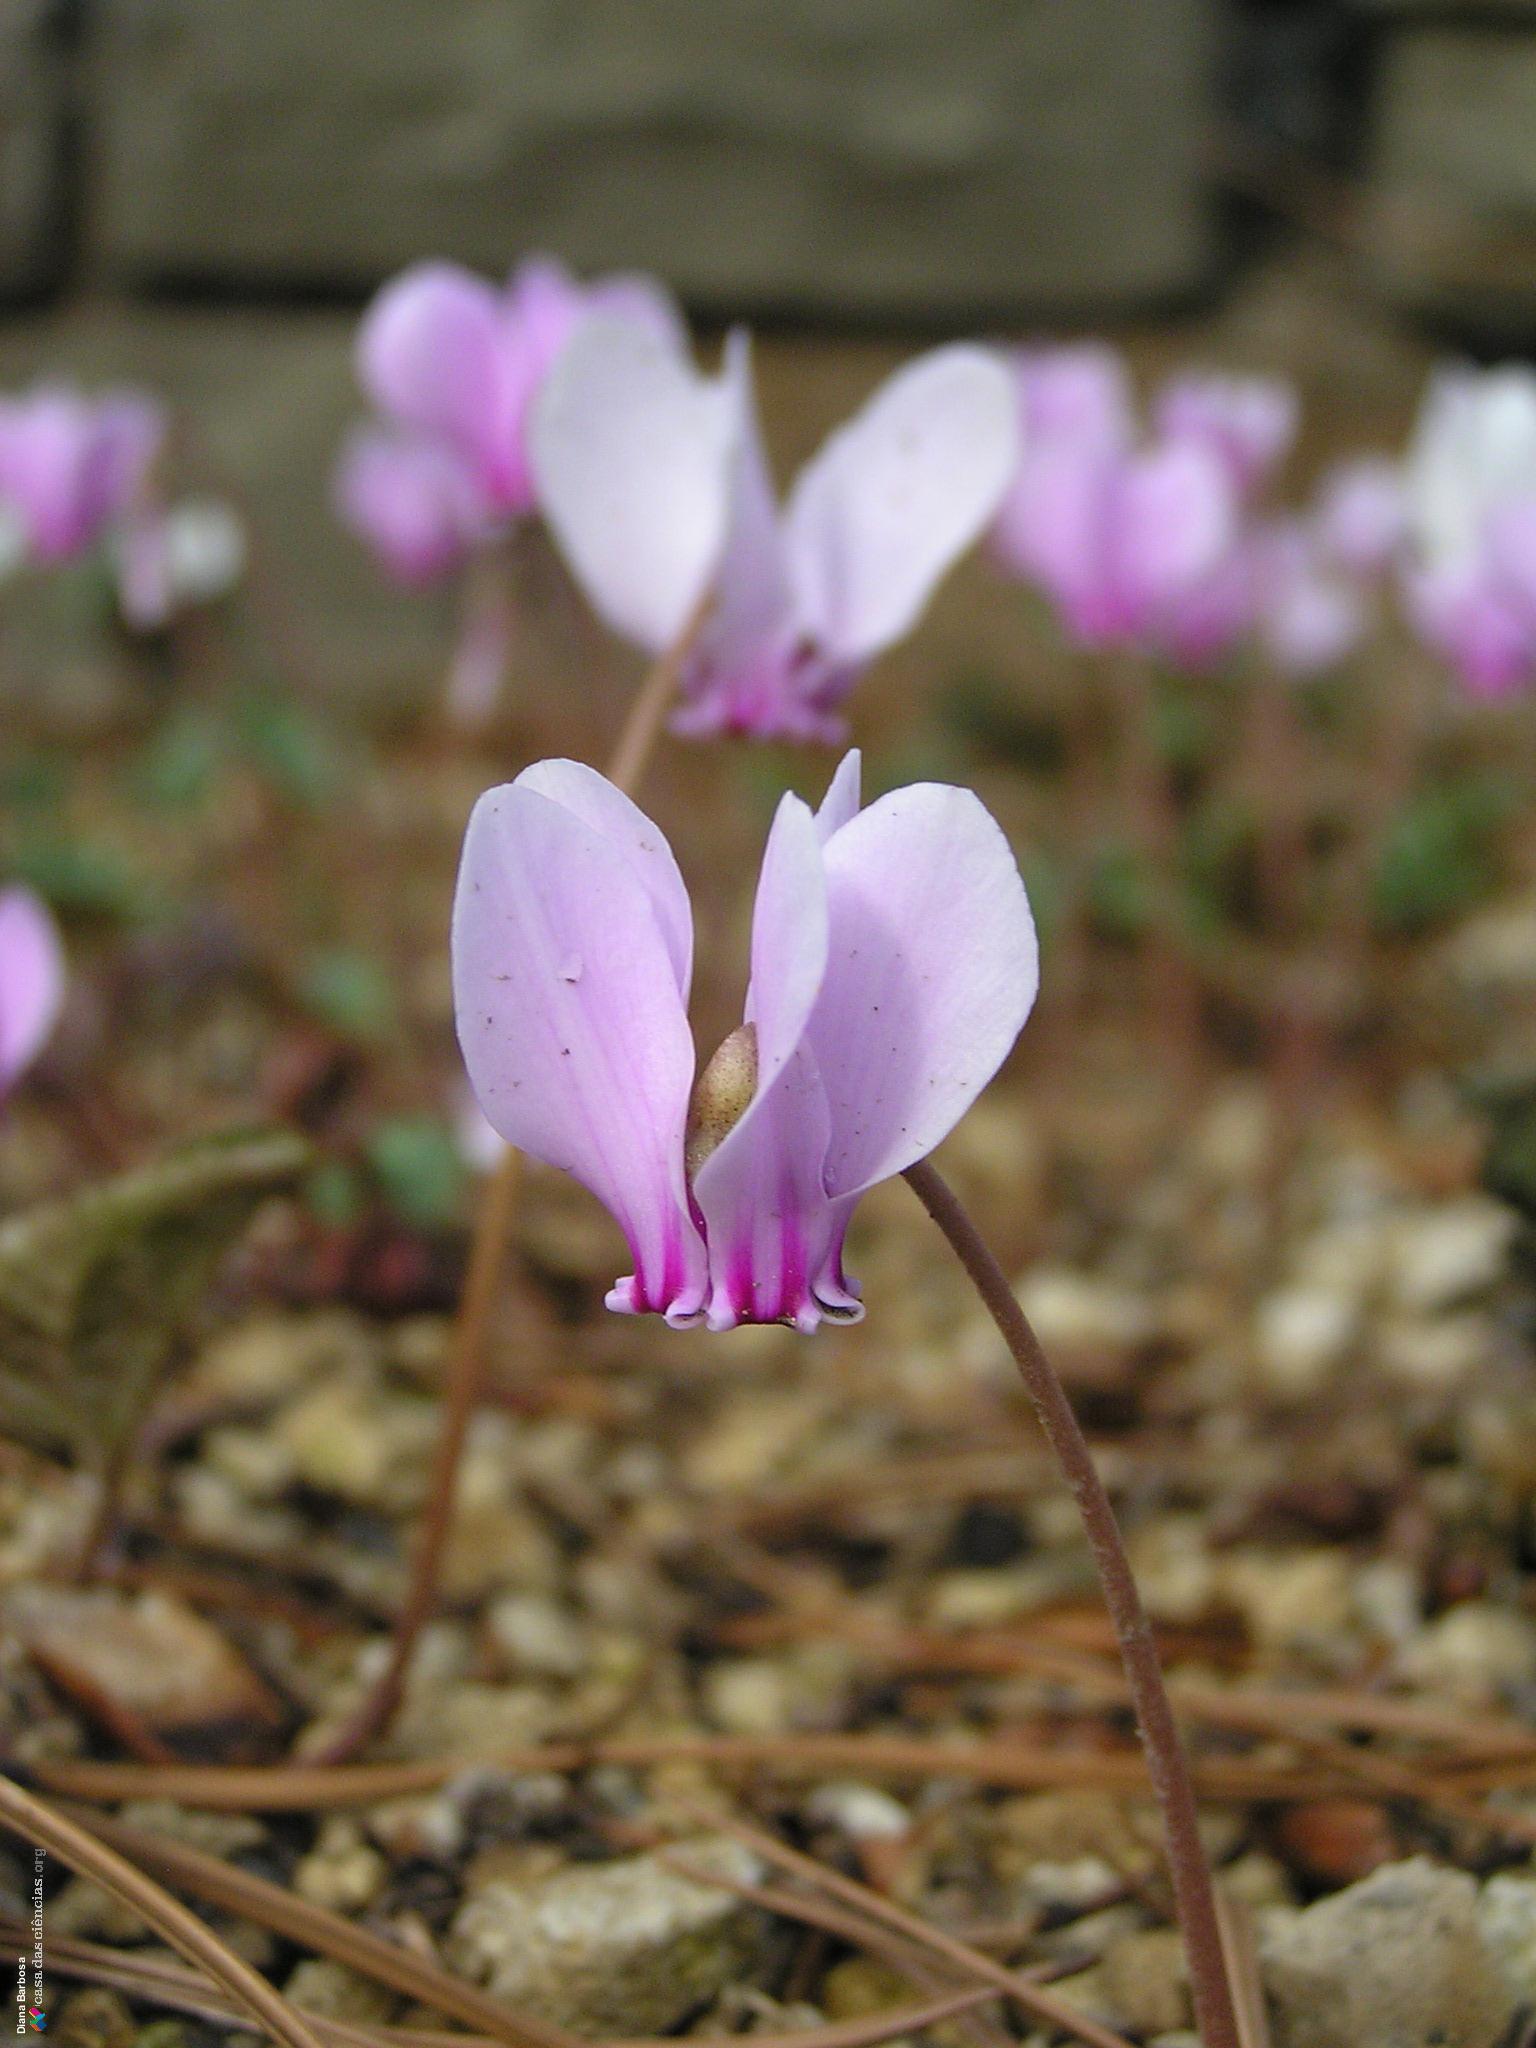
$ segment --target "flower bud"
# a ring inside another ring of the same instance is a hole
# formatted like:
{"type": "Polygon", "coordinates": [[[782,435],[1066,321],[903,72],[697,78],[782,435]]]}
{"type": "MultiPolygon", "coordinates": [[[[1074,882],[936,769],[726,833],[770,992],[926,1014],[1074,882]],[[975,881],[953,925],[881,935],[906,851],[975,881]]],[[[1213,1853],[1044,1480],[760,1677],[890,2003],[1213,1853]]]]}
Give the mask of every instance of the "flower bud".
{"type": "Polygon", "coordinates": [[[756,1093],[758,1070],[757,1034],[754,1024],[746,1023],[731,1032],[716,1050],[697,1079],[690,1102],[685,1145],[685,1163],[689,1181],[740,1120],[756,1093]]]}

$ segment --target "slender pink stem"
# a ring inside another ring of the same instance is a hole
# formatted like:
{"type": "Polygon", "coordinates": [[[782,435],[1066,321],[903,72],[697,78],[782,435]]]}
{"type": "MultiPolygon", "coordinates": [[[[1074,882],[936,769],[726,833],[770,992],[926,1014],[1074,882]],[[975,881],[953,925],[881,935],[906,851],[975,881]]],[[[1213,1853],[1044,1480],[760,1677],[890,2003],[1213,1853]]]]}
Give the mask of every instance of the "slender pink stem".
{"type": "Polygon", "coordinates": [[[1234,2001],[1226,1964],[1213,1877],[1199,1832],[1193,1783],[1164,1682],[1152,1631],[1109,1498],[1067,1395],[1004,1274],[966,1211],[932,1164],[924,1160],[904,1176],[956,1254],[1007,1345],[1078,1508],[1115,1631],[1162,1820],[1177,1913],[1183,1937],[1197,2026],[1204,2048],[1241,2048],[1234,2001]]]}

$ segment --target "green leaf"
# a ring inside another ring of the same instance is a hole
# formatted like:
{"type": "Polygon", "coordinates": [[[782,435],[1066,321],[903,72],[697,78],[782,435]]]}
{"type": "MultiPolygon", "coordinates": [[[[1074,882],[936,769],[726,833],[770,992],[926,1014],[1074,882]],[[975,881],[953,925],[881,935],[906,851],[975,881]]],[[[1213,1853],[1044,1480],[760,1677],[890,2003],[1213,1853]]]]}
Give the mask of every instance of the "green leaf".
{"type": "Polygon", "coordinates": [[[331,1159],[320,1162],[306,1178],[302,1191],[305,1204],[318,1222],[332,1228],[345,1228],[358,1221],[364,1210],[364,1198],[357,1174],[342,1161],[331,1159]]]}
{"type": "Polygon", "coordinates": [[[210,793],[221,762],[223,743],[217,722],[201,712],[189,712],[171,719],[153,738],[135,765],[133,782],[142,800],[166,810],[200,804],[210,793]]]}
{"type": "Polygon", "coordinates": [[[318,724],[302,709],[278,695],[261,694],[249,698],[241,708],[240,725],[243,742],[250,757],[281,795],[304,808],[317,809],[333,794],[339,781],[339,766],[333,746],[318,724]]]}
{"type": "Polygon", "coordinates": [[[1089,879],[1089,908],[1094,923],[1105,937],[1124,942],[1138,938],[1147,928],[1153,910],[1153,894],[1144,864],[1132,848],[1114,845],[1100,851],[1089,879]]]}
{"type": "Polygon", "coordinates": [[[65,761],[55,754],[29,753],[7,764],[0,772],[0,802],[17,809],[57,811],[68,793],[69,775],[65,761]]]}
{"type": "Polygon", "coordinates": [[[311,1158],[306,1142],[285,1130],[231,1133],[184,1147],[163,1160],[13,1217],[0,1227],[0,1429],[26,1440],[68,1449],[84,1462],[105,1463],[132,1435],[218,1265],[263,1200],[295,1182],[311,1158]]]}
{"type": "Polygon", "coordinates": [[[439,1119],[424,1116],[392,1118],[378,1124],[368,1143],[368,1159],[389,1204],[406,1223],[421,1229],[439,1228],[452,1221],[459,1211],[468,1175],[453,1131],[439,1119]]]}
{"type": "Polygon", "coordinates": [[[1499,880],[1499,838],[1505,824],[1518,807],[1519,797],[1512,783],[1503,777],[1474,774],[1429,790],[1408,804],[1393,822],[1378,859],[1373,880],[1372,912],[1378,929],[1398,937],[1421,934],[1460,915],[1491,893],[1499,880]]]}
{"type": "Polygon", "coordinates": [[[161,897],[152,883],[120,852],[104,843],[78,838],[64,838],[48,835],[25,839],[17,846],[11,865],[14,877],[26,883],[58,910],[136,923],[153,916],[161,906],[161,897]]]}
{"type": "Polygon", "coordinates": [[[396,1009],[392,986],[380,965],[371,956],[339,948],[316,956],[305,970],[299,988],[300,1000],[314,1017],[341,1036],[365,1043],[376,1043],[389,1035],[395,1023],[396,1009]]]}

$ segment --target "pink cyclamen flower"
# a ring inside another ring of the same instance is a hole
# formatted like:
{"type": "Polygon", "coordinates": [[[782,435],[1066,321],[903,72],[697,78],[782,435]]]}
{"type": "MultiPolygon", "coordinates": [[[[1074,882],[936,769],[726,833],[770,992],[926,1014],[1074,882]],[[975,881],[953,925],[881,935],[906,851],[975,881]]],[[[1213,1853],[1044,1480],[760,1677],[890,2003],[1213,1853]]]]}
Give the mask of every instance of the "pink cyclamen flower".
{"type": "Polygon", "coordinates": [[[1249,620],[1249,584],[1242,553],[1243,507],[1227,463],[1202,439],[1170,439],[1144,447],[1089,441],[1062,434],[1027,449],[993,533],[993,549],[1004,568],[1039,586],[1056,608],[1068,638],[1087,648],[1135,648],[1188,660],[1207,660],[1228,646],[1249,620]]]}
{"type": "Polygon", "coordinates": [[[1398,558],[1407,532],[1407,499],[1401,465],[1385,457],[1364,456],[1341,461],[1328,470],[1319,485],[1315,503],[1314,522],[1320,547],[1328,558],[1353,575],[1367,579],[1383,576],[1398,558]]]}
{"type": "Polygon", "coordinates": [[[473,1089],[489,1122],[506,1141],[577,1177],[612,1213],[628,1240],[635,1270],[606,1297],[612,1310],[661,1313],[674,1325],[788,1321],[805,1330],[863,1312],[842,1264],[843,1234],[860,1195],[932,1151],[969,1107],[1011,1048],[1037,992],[1037,941],[1024,888],[1005,837],[972,793],[929,783],[899,790],[860,810],[858,756],[847,756],[816,814],[794,795],[784,796],[770,832],[757,891],[745,1017],[698,1078],[687,1014],[693,942],[690,900],[662,833],[595,770],[569,761],[545,761],[479,799],[468,828],[453,913],[453,979],[459,1037],[473,1089]]]}
{"type": "Polygon", "coordinates": [[[125,391],[92,398],[64,385],[38,385],[22,396],[0,399],[0,502],[20,525],[28,557],[39,566],[53,566],[81,554],[100,540],[111,526],[126,517],[145,488],[147,477],[163,441],[165,422],[161,407],[143,395],[125,391]]]}
{"type": "Polygon", "coordinates": [[[4,1097],[40,1050],[52,1030],[62,999],[64,984],[63,953],[56,926],[44,905],[26,888],[14,886],[0,891],[0,1100],[4,1097]]]}
{"type": "Polygon", "coordinates": [[[1455,670],[1471,694],[1499,698],[1529,685],[1536,676],[1536,611],[1529,600],[1536,577],[1527,570],[1527,543],[1536,533],[1523,508],[1536,500],[1536,373],[1521,364],[1490,369],[1446,368],[1431,379],[1421,406],[1406,464],[1408,547],[1403,579],[1406,608],[1418,632],[1455,670]]]}
{"type": "Polygon", "coordinates": [[[612,277],[582,286],[551,258],[524,261],[504,289],[451,262],[429,261],[414,264],[382,288],[365,315],[357,342],[358,375],[364,388],[384,418],[413,437],[424,437],[461,461],[477,497],[494,519],[514,519],[533,509],[533,491],[526,446],[530,408],[551,367],[583,321],[599,313],[675,341],[680,333],[679,315],[663,288],[644,277],[612,277]]]}
{"type": "Polygon", "coordinates": [[[336,508],[347,525],[368,542],[390,575],[406,586],[425,586],[460,568],[491,533],[496,520],[469,465],[453,450],[430,439],[372,425],[356,430],[344,448],[335,483],[336,508]]]}
{"type": "Polygon", "coordinates": [[[1105,343],[1087,342],[1024,348],[1011,359],[1020,395],[1021,424],[1025,452],[1040,441],[1062,437],[1079,446],[1126,447],[1133,437],[1135,415],[1130,379],[1123,357],[1105,343]]]}
{"type": "Polygon", "coordinates": [[[1154,400],[1153,417],[1157,432],[1176,440],[1197,440],[1209,446],[1227,466],[1235,484],[1246,497],[1257,492],[1269,481],[1294,443],[1300,407],[1294,388],[1280,380],[1195,371],[1178,375],[1167,382],[1154,400]]]}
{"type": "Polygon", "coordinates": [[[940,579],[992,519],[1017,459],[1017,405],[1010,378],[996,356],[960,344],[932,351],[896,372],[801,472],[783,509],[776,501],[762,442],[746,335],[731,334],[720,378],[703,377],[681,348],[633,325],[593,319],[570,341],[536,405],[530,444],[540,503],[551,532],[595,609],[612,628],[655,656],[688,642],[680,665],[680,730],[835,740],[844,729],[837,708],[869,662],[912,628],[940,579]]]}
{"type": "Polygon", "coordinates": [[[1344,573],[1325,547],[1316,523],[1294,518],[1269,521],[1252,539],[1255,622],[1260,645],[1279,671],[1298,680],[1324,673],[1344,661],[1362,641],[1369,624],[1369,613],[1357,580],[1344,573]]]}

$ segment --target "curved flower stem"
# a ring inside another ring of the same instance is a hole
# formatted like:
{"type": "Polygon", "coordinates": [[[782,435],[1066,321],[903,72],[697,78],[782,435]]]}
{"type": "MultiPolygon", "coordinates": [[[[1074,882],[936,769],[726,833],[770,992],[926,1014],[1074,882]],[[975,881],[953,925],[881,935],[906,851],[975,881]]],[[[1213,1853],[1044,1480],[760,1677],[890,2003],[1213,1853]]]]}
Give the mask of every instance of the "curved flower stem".
{"type": "Polygon", "coordinates": [[[908,1168],[905,1178],[955,1252],[1009,1348],[1048,1441],[1074,1497],[1113,1622],[1162,1821],[1177,1913],[1184,1941],[1197,2026],[1204,2048],[1239,2048],[1240,2038],[1223,1950],[1213,1879],[1199,1831],[1193,1784],[1162,1675],[1154,1640],[1109,1498],[1064,1389],[997,1262],[957,1198],[929,1161],[908,1168]]]}
{"type": "Polygon", "coordinates": [[[182,1958],[203,1970],[260,2029],[286,2048],[320,2048],[318,2037],[298,2011],[193,1913],[120,1855],[0,1773],[0,1828],[55,1854],[71,1869],[89,1878],[138,1913],[182,1958]]]}
{"type": "MultiPolygon", "coordinates": [[[[451,1335],[445,1377],[442,1420],[410,1580],[392,1629],[387,1660],[354,1713],[316,1759],[330,1765],[351,1760],[385,1731],[398,1709],[415,1646],[435,1607],[443,1557],[451,1528],[458,1475],[469,1428],[483,1389],[490,1328],[521,1184],[521,1154],[506,1146],[487,1182],[474,1215],[465,1281],[451,1335]]],[[[702,608],[691,618],[674,647],[652,665],[633,701],[610,761],[609,779],[630,795],[643,775],[677,686],[681,664],[702,617],[702,608]]]]}

